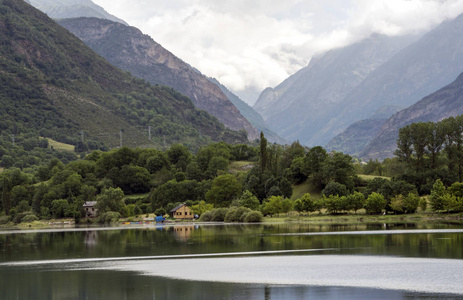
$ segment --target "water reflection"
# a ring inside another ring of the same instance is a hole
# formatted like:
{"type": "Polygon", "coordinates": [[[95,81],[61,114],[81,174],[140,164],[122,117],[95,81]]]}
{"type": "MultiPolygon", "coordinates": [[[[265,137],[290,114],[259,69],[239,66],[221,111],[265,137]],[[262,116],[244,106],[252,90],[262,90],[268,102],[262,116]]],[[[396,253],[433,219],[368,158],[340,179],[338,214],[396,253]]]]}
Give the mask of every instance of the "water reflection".
{"type": "MultiPolygon", "coordinates": [[[[290,274],[284,277],[291,280],[291,286],[279,285],[286,282],[279,279],[251,283],[253,278],[262,278],[273,273],[265,268],[289,265],[291,259],[304,254],[303,258],[318,255],[320,261],[340,256],[337,266],[351,262],[350,270],[359,264],[357,257],[404,258],[422,258],[430,271],[429,264],[436,258],[453,259],[458,266],[463,258],[463,243],[462,224],[457,222],[433,223],[382,224],[278,224],[234,225],[213,226],[209,225],[149,226],[122,228],[80,228],[63,231],[52,230],[13,232],[0,232],[0,283],[1,299],[40,299],[35,295],[43,295],[43,299],[60,299],[64,298],[81,299],[150,299],[299,299],[307,297],[329,299],[377,299],[384,292],[384,299],[425,298],[430,294],[361,288],[339,287],[340,278],[332,278],[322,285],[331,285],[326,287],[314,286],[302,281],[296,286],[298,278],[310,278],[310,267],[297,268],[297,262],[288,272],[300,275],[295,278],[290,274]],[[218,257],[224,253],[244,253],[265,251],[255,254],[250,262],[241,266],[234,276],[243,277],[244,283],[213,283],[214,278],[198,283],[198,274],[205,273],[217,278],[221,272],[204,269],[204,265],[218,265],[224,271],[240,267],[238,259],[221,263],[218,257]],[[52,260],[76,260],[72,262],[37,267],[8,265],[4,263],[52,260]],[[168,276],[178,279],[167,279],[165,270],[172,270],[173,256],[183,256],[176,273],[168,276]],[[84,259],[101,259],[118,258],[120,263],[88,261],[82,265],[84,259]],[[201,254],[211,254],[215,256],[191,265],[201,254]],[[185,265],[191,268],[192,277],[181,277],[177,273],[186,274],[185,265]],[[299,253],[293,251],[321,249],[315,252],[299,253]],[[143,261],[129,260],[136,257],[145,257],[143,261]],[[153,260],[153,256],[165,256],[162,260],[153,260]],[[252,273],[254,269],[266,271],[261,274],[252,273]],[[270,258],[269,253],[279,256],[270,258]],[[253,277],[247,279],[246,274],[253,277]]],[[[418,270],[414,276],[419,280],[413,284],[426,283],[420,280],[431,274],[418,270]]],[[[328,264],[322,268],[338,274],[346,272],[328,264]]],[[[374,262],[368,268],[378,269],[378,263],[374,262]]],[[[462,269],[448,274],[463,274],[462,269]]],[[[403,277],[397,284],[409,280],[403,277]]],[[[407,274],[408,269],[404,270],[399,274],[407,274]]],[[[392,264],[400,269],[402,264],[392,264]]],[[[451,263],[445,269],[452,270],[451,263]]],[[[355,278],[354,274],[343,277],[355,278]]],[[[382,268],[389,268],[386,263],[382,268]]],[[[379,281],[376,275],[373,280],[379,281]]],[[[311,262],[309,267],[317,263],[311,262]]]]}

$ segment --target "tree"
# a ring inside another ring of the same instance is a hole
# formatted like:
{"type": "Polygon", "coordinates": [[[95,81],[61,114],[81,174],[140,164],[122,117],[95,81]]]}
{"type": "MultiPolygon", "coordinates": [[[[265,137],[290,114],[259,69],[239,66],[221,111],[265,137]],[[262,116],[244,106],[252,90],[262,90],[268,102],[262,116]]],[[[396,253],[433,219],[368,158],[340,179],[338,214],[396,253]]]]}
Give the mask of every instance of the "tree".
{"type": "Polygon", "coordinates": [[[257,197],[252,194],[249,190],[247,190],[243,192],[239,200],[239,205],[245,207],[255,210],[259,207],[260,203],[260,202],[257,197]]]}
{"type": "Polygon", "coordinates": [[[212,182],[212,185],[210,190],[206,193],[205,197],[207,202],[212,204],[216,207],[225,207],[230,205],[231,201],[241,193],[242,188],[240,183],[236,179],[233,175],[227,174],[216,177],[212,182]]]}
{"type": "Polygon", "coordinates": [[[324,189],[323,188],[322,194],[327,197],[331,195],[336,196],[336,195],[340,196],[344,196],[347,195],[347,189],[345,185],[337,182],[332,181],[328,183],[324,189]]]}
{"type": "Polygon", "coordinates": [[[355,213],[360,209],[364,207],[365,201],[365,197],[362,193],[358,192],[354,192],[353,194],[347,196],[347,199],[349,206],[350,209],[354,210],[355,213]]]}
{"type": "Polygon", "coordinates": [[[98,214],[100,215],[106,212],[110,211],[122,213],[123,212],[124,204],[122,200],[124,196],[124,192],[119,188],[110,188],[104,190],[101,194],[96,197],[97,203],[95,207],[98,209],[98,214]]]}
{"type": "Polygon", "coordinates": [[[192,206],[191,208],[195,214],[200,216],[204,213],[208,211],[210,211],[215,207],[211,204],[209,204],[202,200],[197,204],[192,206]]]}
{"type": "Polygon", "coordinates": [[[434,184],[431,193],[430,198],[430,202],[432,210],[435,211],[443,210],[444,209],[443,204],[443,198],[446,193],[446,189],[441,180],[439,178],[434,184]]]}
{"type": "Polygon", "coordinates": [[[267,171],[268,163],[267,142],[267,140],[264,135],[262,131],[260,134],[260,164],[262,172],[264,172],[266,169],[267,171]]]}
{"type": "Polygon", "coordinates": [[[386,208],[387,202],[381,194],[375,193],[371,193],[366,200],[365,205],[365,209],[368,214],[380,214],[386,208]]]}

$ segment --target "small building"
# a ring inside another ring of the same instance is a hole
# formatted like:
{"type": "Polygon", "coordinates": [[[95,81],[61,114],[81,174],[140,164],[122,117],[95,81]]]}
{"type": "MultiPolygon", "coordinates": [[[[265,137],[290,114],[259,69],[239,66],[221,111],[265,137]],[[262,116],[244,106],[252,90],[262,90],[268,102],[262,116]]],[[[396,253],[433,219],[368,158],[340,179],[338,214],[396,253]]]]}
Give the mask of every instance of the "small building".
{"type": "Polygon", "coordinates": [[[194,219],[194,215],[192,210],[184,203],[176,207],[170,211],[172,217],[178,219],[194,219]]]}
{"type": "Polygon", "coordinates": [[[90,218],[98,216],[97,215],[97,210],[95,207],[95,206],[97,202],[95,201],[88,201],[84,203],[83,206],[85,213],[85,217],[90,217],[90,218]]]}

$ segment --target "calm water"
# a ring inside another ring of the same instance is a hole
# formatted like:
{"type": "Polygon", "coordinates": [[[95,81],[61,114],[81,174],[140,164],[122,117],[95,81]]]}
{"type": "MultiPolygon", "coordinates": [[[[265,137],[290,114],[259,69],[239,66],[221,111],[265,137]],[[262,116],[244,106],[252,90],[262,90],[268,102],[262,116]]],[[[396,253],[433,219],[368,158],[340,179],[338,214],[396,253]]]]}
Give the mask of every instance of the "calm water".
{"type": "Polygon", "coordinates": [[[428,223],[424,224],[317,225],[297,224],[254,225],[155,226],[91,229],[87,228],[60,230],[26,231],[0,231],[0,299],[298,299],[463,299],[463,223],[428,223]]]}

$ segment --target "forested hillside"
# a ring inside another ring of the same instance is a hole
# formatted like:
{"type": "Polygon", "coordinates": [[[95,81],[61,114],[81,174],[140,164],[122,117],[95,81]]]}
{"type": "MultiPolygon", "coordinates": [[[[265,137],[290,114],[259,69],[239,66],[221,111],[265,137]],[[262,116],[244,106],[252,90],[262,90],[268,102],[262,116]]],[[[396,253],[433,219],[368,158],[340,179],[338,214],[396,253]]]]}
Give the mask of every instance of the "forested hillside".
{"type": "Polygon", "coordinates": [[[196,108],[203,109],[212,115],[229,128],[236,130],[246,130],[251,141],[259,137],[257,131],[222,92],[219,87],[212,83],[203,75],[165,49],[149,37],[136,28],[110,21],[94,18],[78,18],[74,19],[58,20],[59,24],[66,28],[82,40],[91,48],[114,65],[130,73],[151,83],[169,86],[189,97],[192,101],[196,108]]]}
{"type": "Polygon", "coordinates": [[[228,130],[215,118],[203,111],[195,109],[190,99],[167,87],[154,86],[114,67],[86,46],[77,38],[44,14],[23,1],[5,0],[0,3],[0,70],[0,131],[3,140],[11,142],[14,134],[17,146],[25,138],[46,137],[76,145],[79,141],[85,143],[84,148],[94,148],[123,146],[162,146],[180,142],[192,148],[215,141],[240,142],[246,141],[246,133],[228,130]],[[149,137],[149,127],[151,132],[151,141],[149,137]]]}

